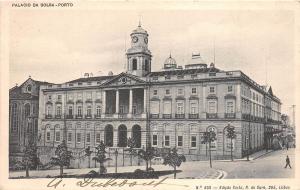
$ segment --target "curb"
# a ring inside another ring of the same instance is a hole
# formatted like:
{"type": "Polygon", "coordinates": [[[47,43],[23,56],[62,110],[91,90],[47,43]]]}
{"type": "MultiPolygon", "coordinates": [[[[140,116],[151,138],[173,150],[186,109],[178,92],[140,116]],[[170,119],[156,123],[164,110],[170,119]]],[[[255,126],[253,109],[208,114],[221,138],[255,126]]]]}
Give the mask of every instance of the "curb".
{"type": "Polygon", "coordinates": [[[270,153],[275,152],[275,150],[270,150],[272,151],[266,152],[263,154],[256,157],[252,158],[252,160],[256,160],[257,159],[270,153]]]}
{"type": "Polygon", "coordinates": [[[226,177],[227,175],[227,173],[226,172],[222,170],[218,170],[220,173],[218,177],[216,178],[218,179],[222,179],[226,177]]]}

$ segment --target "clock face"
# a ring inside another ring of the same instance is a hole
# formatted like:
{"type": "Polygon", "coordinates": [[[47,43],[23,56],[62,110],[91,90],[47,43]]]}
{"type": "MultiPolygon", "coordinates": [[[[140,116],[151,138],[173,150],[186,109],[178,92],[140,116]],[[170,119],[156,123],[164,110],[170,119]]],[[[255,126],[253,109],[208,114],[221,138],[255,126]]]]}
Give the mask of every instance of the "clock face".
{"type": "Polygon", "coordinates": [[[135,35],[134,37],[133,35],[132,40],[133,43],[137,43],[138,41],[138,39],[135,35]]]}
{"type": "Polygon", "coordinates": [[[148,41],[148,38],[146,37],[145,36],[144,41],[147,45],[148,41]]]}

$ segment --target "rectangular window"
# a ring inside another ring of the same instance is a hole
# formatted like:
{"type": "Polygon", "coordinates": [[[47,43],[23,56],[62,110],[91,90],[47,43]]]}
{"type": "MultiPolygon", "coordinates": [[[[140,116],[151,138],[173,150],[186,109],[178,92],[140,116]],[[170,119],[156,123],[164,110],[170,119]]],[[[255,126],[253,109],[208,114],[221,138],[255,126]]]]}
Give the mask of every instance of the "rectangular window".
{"type": "Polygon", "coordinates": [[[190,113],[193,114],[197,114],[198,113],[197,110],[197,103],[195,102],[191,102],[190,105],[190,113]]]}
{"type": "Polygon", "coordinates": [[[151,114],[159,114],[159,101],[151,101],[150,108],[151,114]]]}
{"type": "Polygon", "coordinates": [[[209,93],[215,93],[215,87],[209,87],[209,93]]]}
{"type": "Polygon", "coordinates": [[[78,93],[77,95],[77,99],[81,100],[82,98],[82,93],[78,93]]]}
{"type": "Polygon", "coordinates": [[[76,141],[77,143],[81,143],[81,133],[77,133],[76,137],[76,141]]]}
{"type": "Polygon", "coordinates": [[[171,101],[165,101],[164,103],[163,112],[164,110],[163,114],[171,114],[171,101]]]}
{"type": "Polygon", "coordinates": [[[192,94],[196,94],[197,92],[196,88],[192,88],[192,94]]]}
{"type": "Polygon", "coordinates": [[[90,133],[87,133],[86,136],[86,142],[89,143],[90,143],[91,139],[90,133]]]}
{"type": "Polygon", "coordinates": [[[58,104],[56,110],[56,115],[59,116],[61,115],[61,110],[62,112],[61,108],[60,104],[59,106],[58,104]]]}
{"type": "Polygon", "coordinates": [[[168,89],[166,89],[166,95],[169,95],[170,94],[170,90],[168,89]]]}
{"type": "Polygon", "coordinates": [[[60,131],[57,131],[55,134],[55,141],[58,142],[60,141],[60,131]]]}
{"type": "Polygon", "coordinates": [[[96,143],[100,143],[100,133],[96,133],[96,143]]]}
{"type": "Polygon", "coordinates": [[[92,99],[92,93],[91,92],[87,92],[86,95],[87,100],[88,99],[92,99]]]}
{"type": "Polygon", "coordinates": [[[183,90],[184,89],[180,88],[178,90],[178,95],[181,96],[183,95],[183,90]]]}
{"type": "Polygon", "coordinates": [[[184,114],[184,106],[183,102],[177,102],[177,114],[184,114]]]}
{"type": "Polygon", "coordinates": [[[233,91],[233,87],[231,86],[232,85],[228,86],[228,92],[232,92],[233,91]]]}
{"type": "Polygon", "coordinates": [[[48,95],[48,100],[51,101],[52,100],[52,96],[50,95],[48,95]]]}
{"type": "Polygon", "coordinates": [[[170,146],[170,136],[165,136],[165,146],[170,146]]]}
{"type": "Polygon", "coordinates": [[[183,136],[178,136],[177,139],[177,145],[178,147],[182,147],[183,145],[183,136]]]}
{"type": "Polygon", "coordinates": [[[68,142],[71,142],[72,140],[72,133],[70,131],[68,134],[68,139],[67,137],[68,142]]]}
{"type": "Polygon", "coordinates": [[[57,95],[57,100],[60,101],[62,100],[62,96],[61,95],[57,95]]]}
{"type": "Polygon", "coordinates": [[[101,98],[101,92],[96,92],[96,98],[99,99],[101,98]]]}
{"type": "Polygon", "coordinates": [[[208,102],[208,113],[216,113],[216,102],[212,101],[208,102]]]}
{"type": "Polygon", "coordinates": [[[73,94],[69,94],[68,96],[68,100],[73,100],[73,94]]]}
{"type": "Polygon", "coordinates": [[[152,144],[153,146],[157,146],[158,142],[158,136],[157,135],[153,135],[152,138],[152,144]]]}
{"type": "Polygon", "coordinates": [[[78,106],[77,110],[77,114],[78,116],[82,116],[82,106],[78,106]]]}
{"type": "Polygon", "coordinates": [[[50,141],[50,134],[51,136],[50,132],[47,132],[46,135],[46,140],[49,141],[50,141]]]}
{"type": "Polygon", "coordinates": [[[229,113],[234,113],[234,106],[232,101],[227,101],[226,104],[226,112],[229,113]]]}
{"type": "Polygon", "coordinates": [[[153,90],[153,95],[157,95],[157,90],[153,90]]]}
{"type": "Polygon", "coordinates": [[[194,148],[195,148],[197,143],[197,139],[195,135],[192,135],[191,138],[191,147],[194,148]]]}

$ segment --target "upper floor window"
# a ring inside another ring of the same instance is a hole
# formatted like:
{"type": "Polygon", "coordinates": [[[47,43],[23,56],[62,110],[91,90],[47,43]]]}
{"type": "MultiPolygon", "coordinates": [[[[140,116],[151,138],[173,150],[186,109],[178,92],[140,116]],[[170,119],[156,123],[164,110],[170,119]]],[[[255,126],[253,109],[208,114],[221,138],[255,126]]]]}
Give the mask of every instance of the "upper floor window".
{"type": "Polygon", "coordinates": [[[209,87],[209,93],[215,93],[215,87],[209,87]]]}
{"type": "Polygon", "coordinates": [[[158,136],[157,135],[153,135],[152,138],[152,144],[153,146],[157,146],[158,142],[158,136]]]}
{"type": "Polygon", "coordinates": [[[62,100],[62,96],[61,95],[57,95],[57,100],[60,101],[62,100]]]}
{"type": "Polygon", "coordinates": [[[28,91],[26,92],[31,92],[32,90],[32,85],[28,85],[26,89],[28,91]]]}
{"type": "Polygon", "coordinates": [[[51,133],[48,131],[47,130],[46,137],[46,141],[50,141],[51,133]]]}
{"type": "Polygon", "coordinates": [[[82,99],[82,93],[78,93],[77,95],[77,99],[82,99]]]}
{"type": "Polygon", "coordinates": [[[171,114],[171,101],[165,101],[164,104],[163,109],[163,113],[166,114],[171,114]]]}
{"type": "Polygon", "coordinates": [[[48,95],[48,101],[51,101],[52,100],[52,96],[50,95],[48,95]]]}
{"type": "Polygon", "coordinates": [[[69,94],[68,97],[69,100],[73,100],[73,94],[69,94]]]}
{"type": "Polygon", "coordinates": [[[86,136],[86,142],[89,143],[90,143],[91,139],[91,137],[90,133],[87,133],[86,136]]]}
{"type": "Polygon", "coordinates": [[[184,114],[184,103],[182,102],[177,102],[177,114],[184,114]]]}
{"type": "Polygon", "coordinates": [[[18,119],[17,108],[17,104],[14,103],[12,106],[11,114],[12,116],[12,131],[17,131],[18,129],[18,119]]]}
{"type": "Polygon", "coordinates": [[[73,115],[73,106],[69,106],[68,109],[68,115],[71,115],[69,116],[73,115]]]}
{"type": "Polygon", "coordinates": [[[101,107],[98,105],[96,108],[96,114],[97,116],[101,115],[101,107]]]}
{"type": "Polygon", "coordinates": [[[197,93],[197,89],[196,88],[192,88],[192,94],[196,94],[197,93]]]}
{"type": "Polygon", "coordinates": [[[78,106],[77,109],[77,114],[78,116],[82,116],[82,106],[78,106]]]}
{"type": "Polygon", "coordinates": [[[216,105],[216,101],[209,101],[208,104],[208,113],[217,113],[216,105]]]}
{"type": "Polygon", "coordinates": [[[92,108],[89,104],[89,106],[87,106],[87,115],[90,116],[91,116],[92,112],[91,114],[92,110],[92,108]]]}
{"type": "Polygon", "coordinates": [[[190,102],[190,114],[197,114],[198,113],[197,110],[198,109],[197,104],[196,102],[190,102]]]}
{"type": "Polygon", "coordinates": [[[145,63],[145,71],[149,71],[150,70],[149,66],[149,62],[146,58],[145,63]]]}
{"type": "Polygon", "coordinates": [[[197,139],[196,135],[192,135],[191,138],[191,147],[194,148],[196,147],[197,143],[197,139]]]}
{"type": "Polygon", "coordinates": [[[157,95],[158,94],[158,90],[153,90],[153,95],[157,95]]]}
{"type": "Polygon", "coordinates": [[[170,136],[166,135],[165,138],[165,144],[164,142],[165,146],[170,146],[170,136]]]}
{"type": "Polygon", "coordinates": [[[55,136],[55,141],[58,142],[60,141],[60,131],[56,131],[55,136]]]}
{"type": "Polygon", "coordinates": [[[234,105],[233,101],[227,101],[226,104],[226,112],[229,113],[234,113],[234,105]]]}
{"type": "Polygon", "coordinates": [[[167,80],[171,79],[171,76],[170,75],[166,75],[165,78],[167,80]]]}
{"type": "Polygon", "coordinates": [[[132,70],[137,70],[137,59],[134,58],[132,61],[132,70]]]}
{"type": "Polygon", "coordinates": [[[67,141],[70,142],[72,141],[72,133],[70,131],[68,134],[67,141]]]}
{"type": "Polygon", "coordinates": [[[61,110],[62,112],[61,105],[57,105],[56,110],[56,115],[59,116],[61,115],[61,110]]]}
{"type": "Polygon", "coordinates": [[[30,114],[31,109],[30,104],[26,104],[25,107],[25,117],[28,117],[30,114]]]}
{"type": "Polygon", "coordinates": [[[91,92],[87,92],[86,95],[87,100],[88,99],[92,99],[92,93],[91,92]]]}
{"type": "Polygon", "coordinates": [[[181,96],[185,93],[183,93],[183,89],[181,88],[179,88],[177,93],[180,97],[181,96]]]}
{"type": "Polygon", "coordinates": [[[46,110],[46,115],[52,115],[52,106],[51,105],[47,105],[46,110]]]}
{"type": "Polygon", "coordinates": [[[170,95],[170,89],[166,89],[166,95],[170,95]]]}
{"type": "Polygon", "coordinates": [[[96,98],[99,99],[101,98],[101,92],[96,92],[96,98]]]}
{"type": "Polygon", "coordinates": [[[80,143],[81,141],[81,133],[77,133],[76,138],[77,143],[80,143]]]}
{"type": "Polygon", "coordinates": [[[231,85],[227,87],[229,88],[228,89],[227,88],[228,92],[233,92],[233,86],[231,85]]]}

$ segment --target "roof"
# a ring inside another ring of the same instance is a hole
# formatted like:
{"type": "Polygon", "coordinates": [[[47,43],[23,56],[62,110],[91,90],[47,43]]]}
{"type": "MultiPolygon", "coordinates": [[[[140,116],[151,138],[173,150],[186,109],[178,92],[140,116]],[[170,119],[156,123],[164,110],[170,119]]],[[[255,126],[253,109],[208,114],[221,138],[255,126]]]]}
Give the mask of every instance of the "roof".
{"type": "Polygon", "coordinates": [[[84,82],[99,81],[107,80],[117,76],[118,75],[113,75],[111,76],[100,76],[94,77],[80,78],[67,82],[68,83],[84,82]]]}
{"type": "Polygon", "coordinates": [[[35,96],[29,93],[22,93],[21,90],[22,89],[21,86],[19,87],[12,87],[14,88],[10,89],[9,96],[10,99],[32,99],[37,98],[38,100],[38,96],[35,96]]]}
{"type": "Polygon", "coordinates": [[[160,71],[156,72],[152,72],[147,75],[147,76],[151,77],[156,76],[175,75],[186,75],[191,74],[204,73],[213,72],[217,72],[221,71],[221,70],[214,67],[212,68],[207,68],[191,69],[175,70],[160,71]]]}

